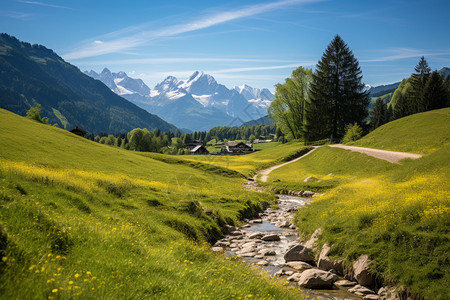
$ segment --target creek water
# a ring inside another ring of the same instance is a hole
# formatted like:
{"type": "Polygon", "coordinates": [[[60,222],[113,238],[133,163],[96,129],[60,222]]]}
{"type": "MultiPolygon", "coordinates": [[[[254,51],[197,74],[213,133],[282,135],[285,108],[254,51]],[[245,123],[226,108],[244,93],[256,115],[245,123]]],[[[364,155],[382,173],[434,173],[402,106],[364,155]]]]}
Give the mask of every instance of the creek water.
{"type": "MultiPolygon", "coordinates": [[[[262,271],[266,272],[270,275],[274,275],[282,269],[289,274],[300,272],[287,266],[283,256],[289,248],[299,243],[299,237],[294,225],[291,222],[294,216],[294,212],[310,202],[310,198],[306,198],[283,195],[276,195],[278,199],[278,209],[267,208],[264,212],[260,213],[260,219],[247,220],[248,222],[242,227],[221,239],[214,245],[224,248],[226,256],[239,256],[242,260],[259,267],[262,271]],[[272,236],[279,236],[271,241],[264,241],[262,237],[272,236]]],[[[362,299],[360,297],[348,292],[346,288],[334,286],[332,289],[323,290],[302,288],[301,293],[315,299],[362,299]]],[[[297,285],[297,282],[291,280],[290,284],[297,285]]],[[[287,278],[287,274],[281,276],[287,278]]]]}

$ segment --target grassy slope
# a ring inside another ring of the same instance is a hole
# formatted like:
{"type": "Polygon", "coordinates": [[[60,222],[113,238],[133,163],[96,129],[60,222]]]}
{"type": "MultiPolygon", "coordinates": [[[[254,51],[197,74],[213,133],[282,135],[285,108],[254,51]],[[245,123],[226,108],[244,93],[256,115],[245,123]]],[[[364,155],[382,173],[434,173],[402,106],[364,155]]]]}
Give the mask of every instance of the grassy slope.
{"type": "Polygon", "coordinates": [[[427,296],[431,299],[446,299],[450,293],[450,272],[449,268],[450,238],[449,230],[450,222],[450,184],[448,180],[450,173],[449,157],[450,149],[448,123],[449,108],[408,117],[383,126],[358,145],[391,149],[396,150],[415,150],[429,154],[418,160],[404,160],[400,165],[392,164],[357,153],[326,147],[321,148],[304,159],[276,170],[270,174],[270,180],[280,179],[292,187],[305,187],[304,178],[311,175],[323,180],[312,185],[313,189],[335,187],[325,192],[325,196],[315,199],[311,205],[299,211],[296,221],[300,231],[310,235],[318,226],[325,229],[320,242],[329,241],[333,243],[332,254],[338,257],[344,257],[351,261],[361,254],[369,254],[374,261],[372,268],[389,282],[402,284],[411,288],[413,292],[427,296]],[[408,137],[414,137],[412,145],[408,145],[408,137]],[[430,131],[424,127],[430,127],[435,129],[430,131]],[[333,172],[333,176],[326,175],[333,172]]]}
{"type": "Polygon", "coordinates": [[[272,199],[269,194],[242,191],[242,180],[220,168],[198,165],[194,168],[174,162],[169,164],[140,154],[91,142],[59,129],[31,121],[0,109],[0,298],[40,299],[67,298],[97,299],[102,298],[177,298],[230,297],[293,298],[294,292],[285,288],[278,282],[263,276],[254,276],[252,271],[240,262],[212,253],[205,241],[212,240],[221,234],[221,225],[234,222],[272,199]],[[7,239],[6,249],[2,242],[5,235],[7,239]]]}
{"type": "Polygon", "coordinates": [[[351,144],[356,146],[369,147],[380,149],[417,153],[430,153],[434,151],[450,141],[449,133],[450,131],[450,107],[445,109],[435,110],[410,116],[393,121],[380,127],[361,139],[351,144]]]}
{"type": "Polygon", "coordinates": [[[258,151],[252,154],[232,156],[178,156],[178,158],[199,162],[207,163],[211,165],[230,169],[238,172],[246,176],[250,176],[255,174],[257,170],[263,169],[291,159],[297,156],[304,148],[303,144],[298,142],[284,144],[272,143],[265,144],[262,148],[265,148],[264,151],[258,151]]]}

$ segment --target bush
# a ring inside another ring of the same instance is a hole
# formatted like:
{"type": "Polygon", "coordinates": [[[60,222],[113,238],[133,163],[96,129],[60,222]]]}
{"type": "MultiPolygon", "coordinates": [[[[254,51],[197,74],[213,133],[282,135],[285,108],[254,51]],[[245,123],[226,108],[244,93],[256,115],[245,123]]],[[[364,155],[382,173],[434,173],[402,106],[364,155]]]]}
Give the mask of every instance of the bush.
{"type": "Polygon", "coordinates": [[[361,138],[362,136],[363,131],[361,127],[356,123],[352,124],[350,124],[346,125],[345,130],[346,132],[342,140],[341,139],[341,143],[346,143],[350,142],[355,141],[361,138]]]}

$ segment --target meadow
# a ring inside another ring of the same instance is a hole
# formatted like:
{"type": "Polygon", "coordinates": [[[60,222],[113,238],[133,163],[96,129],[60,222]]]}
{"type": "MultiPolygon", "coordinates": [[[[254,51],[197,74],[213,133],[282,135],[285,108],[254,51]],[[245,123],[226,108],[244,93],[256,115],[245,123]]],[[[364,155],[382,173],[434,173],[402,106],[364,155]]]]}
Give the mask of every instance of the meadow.
{"type": "Polygon", "coordinates": [[[399,164],[393,164],[358,153],[327,147],[320,148],[303,159],[276,170],[270,173],[268,182],[278,190],[289,189],[309,189],[326,193],[325,195],[314,199],[311,205],[300,210],[296,216],[296,223],[305,238],[320,226],[324,231],[318,243],[332,242],[331,253],[333,257],[347,259],[349,264],[362,254],[368,254],[373,260],[372,267],[381,285],[384,278],[384,284],[408,287],[410,293],[434,299],[447,299],[450,292],[450,270],[449,266],[450,240],[449,230],[450,224],[450,175],[449,108],[410,116],[385,125],[353,144],[406,151],[410,150],[420,153],[428,153],[423,157],[416,160],[405,159],[399,164]],[[304,182],[307,176],[314,176],[318,181],[304,182]],[[431,130],[426,126],[429,119],[431,130]],[[410,137],[412,145],[407,142],[410,137]]]}
{"type": "Polygon", "coordinates": [[[210,250],[210,244],[223,234],[225,224],[238,225],[242,218],[253,214],[275,201],[271,193],[243,192],[243,175],[222,168],[193,161],[183,163],[177,159],[169,163],[141,154],[91,142],[60,129],[28,120],[4,110],[0,110],[0,266],[0,298],[34,299],[163,298],[227,298],[246,299],[250,298],[291,299],[299,297],[299,290],[289,288],[281,281],[259,273],[238,260],[227,258],[210,250]]]}

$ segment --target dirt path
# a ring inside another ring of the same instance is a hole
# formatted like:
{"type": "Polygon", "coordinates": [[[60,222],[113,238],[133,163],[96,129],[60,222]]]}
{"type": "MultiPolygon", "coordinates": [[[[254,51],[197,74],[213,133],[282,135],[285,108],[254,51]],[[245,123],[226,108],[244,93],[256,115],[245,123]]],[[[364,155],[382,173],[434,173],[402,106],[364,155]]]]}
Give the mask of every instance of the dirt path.
{"type": "Polygon", "coordinates": [[[376,158],[385,160],[393,163],[397,163],[401,160],[407,158],[413,159],[417,159],[422,157],[422,155],[418,154],[409,153],[383,150],[369,148],[350,146],[338,144],[334,145],[329,145],[329,147],[340,148],[352,151],[360,152],[365,154],[376,158]]]}
{"type": "Polygon", "coordinates": [[[254,176],[254,180],[256,180],[259,174],[260,176],[261,174],[261,180],[262,182],[266,182],[268,178],[269,173],[274,170],[284,166],[291,163],[298,161],[298,160],[303,158],[311,153],[316,150],[319,146],[314,146],[312,150],[311,150],[305,154],[297,158],[287,162],[265,169],[258,171],[256,175],[254,176]]]}

